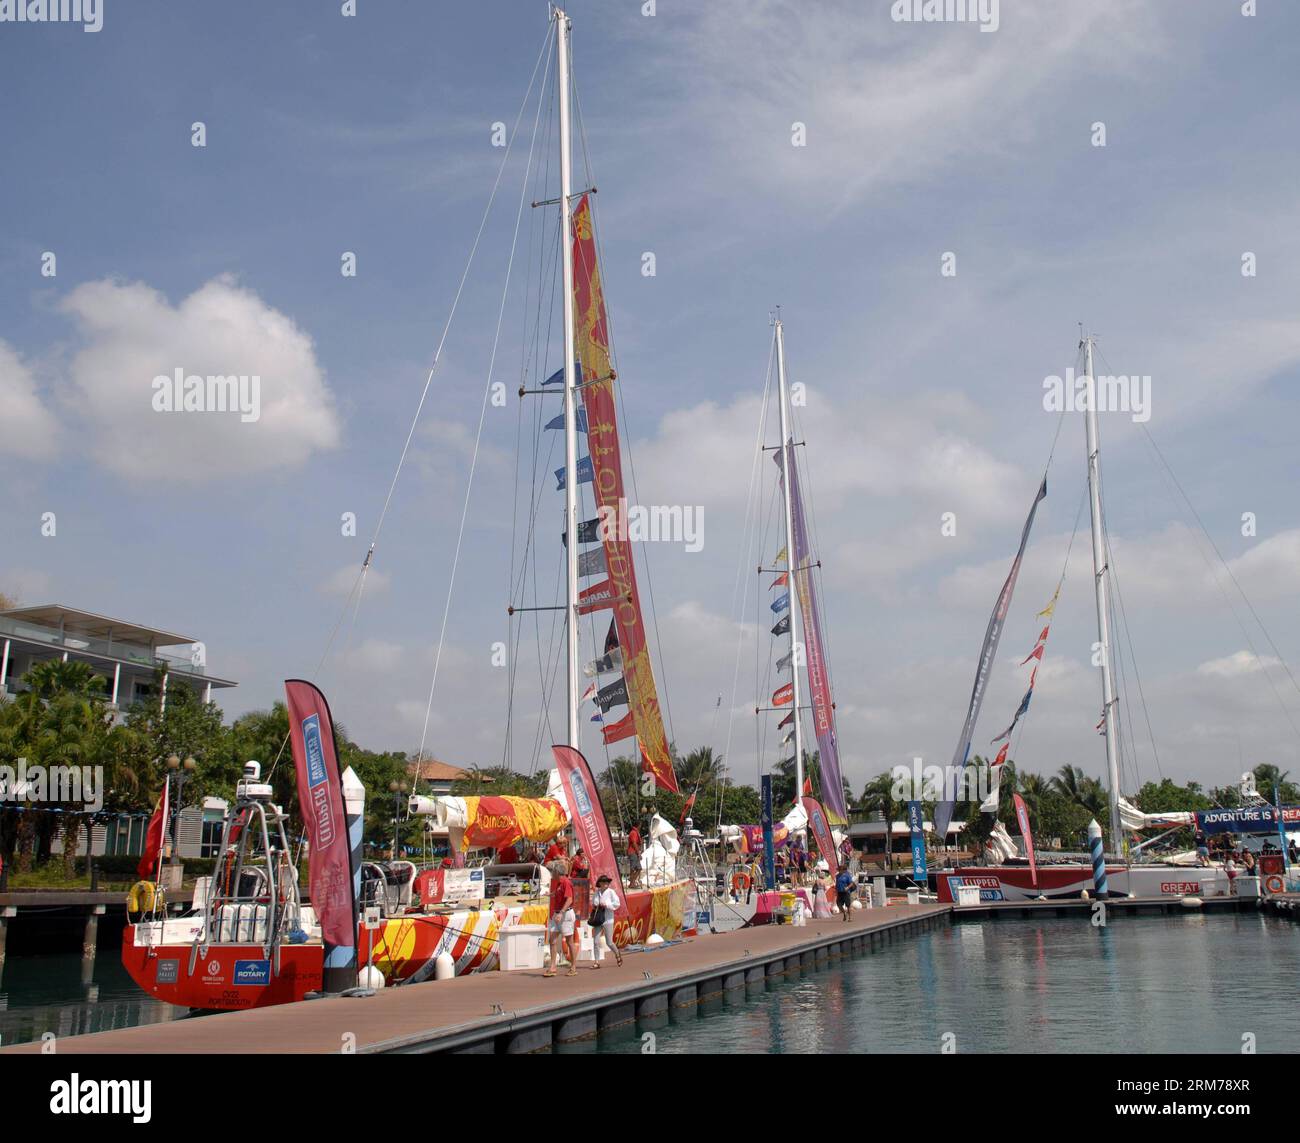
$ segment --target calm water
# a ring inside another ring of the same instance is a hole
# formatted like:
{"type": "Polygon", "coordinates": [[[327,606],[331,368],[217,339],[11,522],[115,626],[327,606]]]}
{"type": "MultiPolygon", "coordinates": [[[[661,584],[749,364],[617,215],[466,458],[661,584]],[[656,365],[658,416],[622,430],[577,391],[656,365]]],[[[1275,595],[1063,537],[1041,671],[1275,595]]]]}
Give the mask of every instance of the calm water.
{"type": "Polygon", "coordinates": [[[7,958],[0,982],[0,1042],[6,1045],[39,1040],[46,1031],[65,1036],[177,1019],[183,1011],[156,1001],[140,991],[122,966],[115,949],[100,948],[90,982],[82,984],[82,962],[78,953],[7,958]]]}
{"type": "Polygon", "coordinates": [[[1098,930],[1086,918],[963,923],[896,942],[882,950],[794,978],[750,987],[747,992],[585,1045],[566,1045],[561,1051],[641,1052],[644,1032],[653,1031],[658,1053],[938,1052],[945,1032],[955,1035],[957,1052],[1241,1052],[1243,1032],[1254,1032],[1259,1053],[1300,1051],[1293,999],[1300,984],[1300,925],[1256,913],[1124,918],[1098,930]]]}
{"type": "MultiPolygon", "coordinates": [[[[1191,915],[1119,919],[1103,930],[1092,927],[1087,917],[960,924],[912,937],[828,968],[760,985],[591,1042],[562,1046],[561,1052],[641,1053],[644,1033],[653,1032],[659,1053],[938,1052],[944,1033],[955,1035],[957,1052],[1240,1052],[1242,1033],[1255,1033],[1259,1053],[1300,1051],[1292,1000],[1300,986],[1300,925],[1259,914],[1191,915]]],[[[90,985],[82,985],[79,956],[10,957],[0,984],[0,1043],[36,1040],[46,1031],[67,1035],[174,1019],[181,1013],[140,993],[112,954],[101,950],[90,985]]]]}

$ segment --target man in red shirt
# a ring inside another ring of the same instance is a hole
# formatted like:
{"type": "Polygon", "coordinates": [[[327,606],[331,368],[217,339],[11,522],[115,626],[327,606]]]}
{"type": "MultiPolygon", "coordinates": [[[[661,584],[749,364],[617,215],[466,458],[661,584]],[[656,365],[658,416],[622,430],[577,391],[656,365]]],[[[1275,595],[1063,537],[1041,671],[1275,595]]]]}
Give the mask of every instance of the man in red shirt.
{"type": "Polygon", "coordinates": [[[642,857],[643,847],[641,835],[636,825],[634,823],[628,834],[627,852],[631,876],[628,885],[628,889],[640,888],[640,882],[642,866],[642,857]]]}
{"type": "Polygon", "coordinates": [[[576,931],[576,917],[574,907],[573,885],[567,874],[567,865],[562,861],[554,861],[547,866],[551,874],[550,897],[550,913],[548,923],[548,935],[551,954],[550,966],[542,975],[553,978],[557,973],[562,946],[565,951],[569,964],[568,976],[577,975],[576,965],[578,958],[576,931]]]}
{"type": "Polygon", "coordinates": [[[546,852],[544,861],[548,864],[557,860],[567,861],[568,856],[563,834],[559,834],[554,840],[546,852]]]}

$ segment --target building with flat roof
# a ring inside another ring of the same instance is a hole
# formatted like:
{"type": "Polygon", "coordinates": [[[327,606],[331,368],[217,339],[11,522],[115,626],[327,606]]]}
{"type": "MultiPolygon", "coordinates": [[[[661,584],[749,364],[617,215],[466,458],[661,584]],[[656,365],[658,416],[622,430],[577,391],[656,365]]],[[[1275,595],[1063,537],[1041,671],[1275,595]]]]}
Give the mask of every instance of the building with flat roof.
{"type": "Polygon", "coordinates": [[[20,678],[37,662],[57,659],[87,663],[105,680],[104,697],[119,719],[133,703],[152,697],[158,683],[156,672],[161,669],[161,698],[165,707],[167,687],[171,680],[183,680],[198,692],[204,702],[211,701],[213,690],[235,687],[237,682],[208,673],[205,646],[195,638],[56,604],[49,604],[0,610],[0,693],[13,697],[25,688],[20,678]]]}

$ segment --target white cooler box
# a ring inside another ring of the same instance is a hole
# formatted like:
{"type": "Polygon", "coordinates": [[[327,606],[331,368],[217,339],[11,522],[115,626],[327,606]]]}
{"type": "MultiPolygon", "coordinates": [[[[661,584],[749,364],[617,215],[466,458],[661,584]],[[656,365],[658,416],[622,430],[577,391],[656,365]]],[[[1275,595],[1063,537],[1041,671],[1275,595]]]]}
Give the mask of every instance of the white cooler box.
{"type": "Polygon", "coordinates": [[[523,924],[501,927],[498,936],[499,965],[502,971],[512,971],[522,969],[540,969],[544,967],[544,956],[546,945],[546,925],[523,924]]]}

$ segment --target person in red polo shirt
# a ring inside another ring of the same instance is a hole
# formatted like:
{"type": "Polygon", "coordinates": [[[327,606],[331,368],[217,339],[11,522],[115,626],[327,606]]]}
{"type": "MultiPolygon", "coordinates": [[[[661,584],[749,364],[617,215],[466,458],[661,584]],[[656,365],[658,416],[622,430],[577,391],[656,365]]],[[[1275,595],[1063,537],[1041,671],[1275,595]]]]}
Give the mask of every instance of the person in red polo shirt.
{"type": "Polygon", "coordinates": [[[551,873],[550,900],[550,913],[548,923],[548,933],[551,955],[550,967],[542,974],[546,977],[556,977],[562,946],[568,956],[569,966],[568,976],[577,975],[577,963],[578,957],[573,890],[572,882],[567,875],[567,864],[562,861],[554,861],[547,866],[551,873]]]}
{"type": "Polygon", "coordinates": [[[563,834],[559,834],[554,840],[546,852],[544,861],[548,864],[556,860],[567,861],[568,858],[567,847],[565,843],[563,834]]]}

